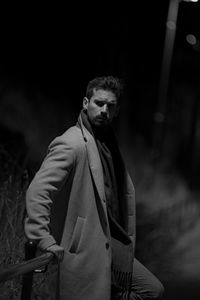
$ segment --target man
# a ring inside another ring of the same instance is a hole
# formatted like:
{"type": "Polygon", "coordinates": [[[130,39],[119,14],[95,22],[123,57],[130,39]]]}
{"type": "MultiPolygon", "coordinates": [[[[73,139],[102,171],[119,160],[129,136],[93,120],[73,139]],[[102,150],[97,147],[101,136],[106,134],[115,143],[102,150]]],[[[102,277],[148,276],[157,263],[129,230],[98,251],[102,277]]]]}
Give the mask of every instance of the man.
{"type": "Polygon", "coordinates": [[[143,266],[134,258],[135,240],[135,202],[134,187],[123,162],[111,125],[119,110],[119,104],[122,94],[122,84],[118,78],[109,76],[96,78],[89,82],[83,102],[83,108],[79,116],[76,126],[71,127],[61,136],[55,138],[49,146],[47,155],[42,164],[40,169],[36,174],[28,189],[26,198],[27,212],[27,217],[25,225],[25,231],[28,238],[38,242],[38,247],[43,250],[53,252],[60,262],[60,299],[73,300],[145,299],[157,299],[161,296],[163,289],[162,284],[143,266]]]}

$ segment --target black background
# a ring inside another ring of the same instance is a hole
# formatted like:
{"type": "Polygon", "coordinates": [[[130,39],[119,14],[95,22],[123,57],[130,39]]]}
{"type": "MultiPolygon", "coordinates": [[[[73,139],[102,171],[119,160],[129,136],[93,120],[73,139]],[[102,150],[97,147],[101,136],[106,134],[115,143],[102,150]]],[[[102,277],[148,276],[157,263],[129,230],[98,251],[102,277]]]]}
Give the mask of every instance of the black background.
{"type": "Polygon", "coordinates": [[[53,3],[32,3],[1,8],[0,45],[0,130],[1,146],[0,150],[1,176],[0,181],[4,183],[5,177],[3,171],[8,169],[8,161],[14,162],[15,172],[28,170],[29,180],[34,175],[46,153],[47,146],[56,135],[60,134],[75,122],[80,110],[88,81],[96,76],[111,75],[122,77],[125,83],[125,93],[119,120],[115,125],[124,157],[135,184],[137,193],[138,246],[137,251],[140,259],[163,280],[169,281],[168,299],[195,299],[195,293],[199,295],[198,286],[195,282],[199,280],[199,208],[200,124],[199,120],[200,78],[200,53],[198,43],[196,48],[187,43],[186,34],[193,34],[200,40],[200,4],[180,1],[177,22],[176,34],[170,69],[169,84],[167,90],[167,104],[165,130],[162,134],[162,155],[158,165],[154,161],[157,153],[154,148],[155,129],[158,125],[154,118],[159,102],[159,92],[168,7],[169,0],[155,1],[113,2],[107,1],[53,3]],[[157,166],[161,173],[160,177],[156,175],[157,166]],[[185,281],[180,281],[183,276],[185,281]]]}

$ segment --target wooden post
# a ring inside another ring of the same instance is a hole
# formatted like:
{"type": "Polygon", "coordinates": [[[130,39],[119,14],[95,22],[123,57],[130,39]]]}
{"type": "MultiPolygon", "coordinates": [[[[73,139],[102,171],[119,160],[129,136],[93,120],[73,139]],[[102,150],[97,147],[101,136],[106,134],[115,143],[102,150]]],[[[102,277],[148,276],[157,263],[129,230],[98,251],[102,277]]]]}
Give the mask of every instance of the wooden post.
{"type": "MultiPolygon", "coordinates": [[[[30,300],[31,298],[31,294],[33,279],[33,275],[34,271],[30,271],[32,272],[25,273],[23,276],[22,283],[22,287],[21,300],[30,300]]],[[[30,241],[27,241],[25,244],[25,260],[28,260],[34,258],[36,253],[37,246],[34,242],[30,241]]]]}

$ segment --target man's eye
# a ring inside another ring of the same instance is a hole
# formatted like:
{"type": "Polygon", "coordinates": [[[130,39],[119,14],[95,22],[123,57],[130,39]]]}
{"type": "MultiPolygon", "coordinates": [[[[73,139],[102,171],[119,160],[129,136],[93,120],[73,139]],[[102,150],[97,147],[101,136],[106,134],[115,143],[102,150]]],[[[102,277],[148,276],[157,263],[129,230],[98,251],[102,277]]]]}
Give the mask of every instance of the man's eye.
{"type": "Polygon", "coordinates": [[[116,104],[112,103],[110,104],[108,104],[108,108],[110,109],[114,109],[116,106],[116,104]]]}
{"type": "Polygon", "coordinates": [[[97,100],[96,104],[101,107],[103,106],[103,103],[98,101],[97,100]]]}

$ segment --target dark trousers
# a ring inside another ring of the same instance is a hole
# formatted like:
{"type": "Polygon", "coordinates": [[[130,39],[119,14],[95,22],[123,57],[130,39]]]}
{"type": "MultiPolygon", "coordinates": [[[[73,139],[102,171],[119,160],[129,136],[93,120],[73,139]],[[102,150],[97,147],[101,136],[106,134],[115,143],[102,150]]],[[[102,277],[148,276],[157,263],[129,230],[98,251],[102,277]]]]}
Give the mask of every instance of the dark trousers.
{"type": "Polygon", "coordinates": [[[135,258],[134,260],[133,269],[133,279],[131,292],[129,296],[125,295],[120,292],[115,290],[112,287],[112,292],[111,299],[114,300],[121,300],[126,299],[133,300],[154,299],[161,299],[164,291],[164,288],[161,282],[143,265],[135,258]]]}

